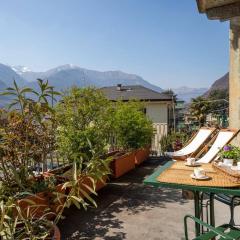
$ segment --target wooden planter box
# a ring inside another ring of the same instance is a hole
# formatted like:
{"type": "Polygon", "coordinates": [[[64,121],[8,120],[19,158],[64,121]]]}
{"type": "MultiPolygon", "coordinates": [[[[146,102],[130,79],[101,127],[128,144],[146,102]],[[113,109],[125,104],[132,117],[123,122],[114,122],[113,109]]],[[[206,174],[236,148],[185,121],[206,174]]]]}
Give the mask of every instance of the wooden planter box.
{"type": "MultiPolygon", "coordinates": [[[[16,204],[21,208],[22,214],[26,215],[29,210],[30,217],[31,216],[35,218],[39,218],[47,214],[46,218],[51,219],[53,219],[63,206],[65,201],[65,197],[59,196],[59,199],[55,199],[57,198],[57,193],[65,194],[65,189],[61,188],[63,187],[63,183],[57,185],[54,192],[42,192],[32,195],[30,195],[22,199],[18,200],[16,204]]],[[[49,174],[44,174],[45,177],[51,175],[49,174]]]]}
{"type": "MultiPolygon", "coordinates": [[[[96,191],[100,190],[102,188],[106,185],[107,176],[103,177],[102,181],[98,180],[96,183],[96,191]]],[[[71,178],[71,167],[67,167],[69,168],[66,168],[66,172],[67,171],[65,175],[63,173],[63,176],[56,176],[61,179],[65,179],[65,181],[69,181],[71,178]]],[[[85,179],[81,180],[85,184],[89,185],[89,187],[93,188],[93,185],[91,180],[86,176],[82,177],[85,179]]],[[[51,171],[51,174],[55,172],[57,173],[60,170],[56,169],[55,171],[51,171]]],[[[81,178],[80,176],[79,179],[81,178]]],[[[88,190],[87,192],[89,192],[88,190]]]]}
{"type": "Polygon", "coordinates": [[[141,148],[143,149],[139,149],[135,151],[135,164],[138,165],[139,165],[148,158],[150,153],[150,149],[148,148],[141,148]]]}
{"type": "Polygon", "coordinates": [[[114,159],[111,164],[112,176],[115,178],[117,178],[121,176],[135,168],[135,152],[130,152],[132,153],[126,153],[120,156],[115,156],[114,159]]]}
{"type": "MultiPolygon", "coordinates": [[[[106,187],[107,176],[104,176],[102,180],[101,182],[101,180],[97,180],[96,183],[95,190],[96,192],[103,188],[105,185],[106,187]]],[[[86,176],[84,176],[82,180],[81,180],[83,184],[87,185],[88,186],[92,189],[93,189],[93,184],[90,178],[86,176]]],[[[83,186],[83,190],[87,193],[90,194],[90,192],[87,188],[83,186]]]]}
{"type": "MultiPolygon", "coordinates": [[[[43,192],[32,195],[31,195],[19,200],[18,199],[16,204],[20,207],[21,211],[24,216],[27,216],[27,212],[29,211],[29,214],[32,216],[30,217],[38,218],[42,217],[44,215],[48,212],[50,211],[48,199],[47,195],[48,195],[47,193],[43,192]]],[[[18,214],[16,210],[16,215],[18,214]]]]}

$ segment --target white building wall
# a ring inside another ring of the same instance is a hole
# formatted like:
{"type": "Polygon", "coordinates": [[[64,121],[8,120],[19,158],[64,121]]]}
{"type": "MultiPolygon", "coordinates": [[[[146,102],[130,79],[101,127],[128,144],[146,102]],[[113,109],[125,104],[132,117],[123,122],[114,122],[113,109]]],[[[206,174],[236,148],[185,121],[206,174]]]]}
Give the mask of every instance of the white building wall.
{"type": "Polygon", "coordinates": [[[168,123],[168,108],[167,103],[151,102],[147,102],[145,106],[146,106],[146,113],[149,118],[154,122],[152,123],[168,123]]]}
{"type": "Polygon", "coordinates": [[[172,104],[171,103],[165,102],[149,102],[145,104],[146,110],[146,115],[153,121],[153,125],[155,132],[152,141],[152,151],[153,151],[159,155],[161,151],[160,147],[160,143],[159,143],[162,137],[163,136],[167,135],[168,131],[168,104],[172,104]]]}

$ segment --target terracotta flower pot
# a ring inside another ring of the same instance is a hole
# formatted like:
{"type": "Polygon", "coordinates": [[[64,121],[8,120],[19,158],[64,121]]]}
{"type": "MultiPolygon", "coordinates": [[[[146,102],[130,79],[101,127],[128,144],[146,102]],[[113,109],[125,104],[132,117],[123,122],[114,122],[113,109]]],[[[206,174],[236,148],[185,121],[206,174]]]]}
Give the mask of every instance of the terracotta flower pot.
{"type": "MultiPolygon", "coordinates": [[[[63,206],[66,198],[61,195],[56,195],[59,193],[64,194],[66,190],[62,188],[63,184],[63,183],[56,185],[55,191],[49,191],[42,192],[32,195],[27,196],[17,201],[18,206],[21,208],[22,214],[27,214],[28,208],[31,216],[38,218],[42,217],[44,214],[49,219],[53,219],[63,206]]],[[[43,176],[46,177],[52,176],[54,174],[48,173],[44,173],[43,176]]],[[[58,182],[63,182],[63,178],[59,179],[58,178],[57,176],[58,182]]]]}
{"type": "Polygon", "coordinates": [[[142,148],[135,151],[135,164],[138,165],[139,165],[149,157],[150,152],[150,148],[148,147],[144,148],[142,148]]]}
{"type": "MultiPolygon", "coordinates": [[[[101,182],[101,180],[97,180],[95,184],[96,184],[95,186],[95,190],[96,192],[103,188],[106,184],[107,176],[104,176],[102,180],[101,182]]],[[[92,190],[94,186],[92,181],[88,176],[84,176],[80,178],[82,180],[80,180],[83,184],[89,186],[92,190]]],[[[82,188],[86,193],[90,194],[91,192],[86,187],[82,186],[82,188]]]]}
{"type": "MultiPolygon", "coordinates": [[[[43,192],[32,195],[31,195],[19,200],[18,199],[16,204],[20,207],[22,214],[26,216],[28,209],[31,216],[35,218],[39,218],[46,214],[47,212],[51,212],[50,211],[48,200],[48,194],[44,192],[43,192]]],[[[16,210],[16,214],[17,216],[17,212],[16,210]]]]}
{"type": "MultiPolygon", "coordinates": [[[[64,206],[64,205],[66,198],[65,193],[66,189],[63,188],[64,183],[63,185],[63,183],[56,186],[55,191],[54,193],[50,192],[48,194],[48,200],[49,206],[51,210],[52,213],[57,214],[61,211],[64,206]]],[[[51,217],[54,218],[54,217],[55,216],[51,217]]]]}
{"type": "Polygon", "coordinates": [[[114,159],[111,164],[112,174],[113,177],[116,178],[120,177],[121,176],[135,168],[135,152],[130,152],[132,153],[127,153],[121,156],[118,156],[114,157],[114,159]]]}
{"type": "Polygon", "coordinates": [[[60,240],[61,238],[61,234],[59,228],[55,225],[53,226],[54,232],[53,233],[52,240],[60,240]]]}

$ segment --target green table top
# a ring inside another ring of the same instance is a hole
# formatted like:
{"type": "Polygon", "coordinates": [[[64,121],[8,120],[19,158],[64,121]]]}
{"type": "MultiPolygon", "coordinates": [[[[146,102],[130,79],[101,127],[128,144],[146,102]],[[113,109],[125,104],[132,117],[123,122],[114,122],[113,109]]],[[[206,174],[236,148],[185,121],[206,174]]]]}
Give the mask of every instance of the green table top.
{"type": "Polygon", "coordinates": [[[173,183],[169,183],[159,182],[157,179],[158,176],[165,170],[171,166],[174,162],[172,161],[168,161],[167,163],[160,167],[151,175],[144,180],[144,184],[149,185],[156,187],[166,187],[170,188],[187,190],[205,192],[210,193],[214,193],[218,194],[219,193],[223,193],[229,195],[240,196],[240,188],[231,188],[211,187],[205,187],[189,185],[173,183]]]}

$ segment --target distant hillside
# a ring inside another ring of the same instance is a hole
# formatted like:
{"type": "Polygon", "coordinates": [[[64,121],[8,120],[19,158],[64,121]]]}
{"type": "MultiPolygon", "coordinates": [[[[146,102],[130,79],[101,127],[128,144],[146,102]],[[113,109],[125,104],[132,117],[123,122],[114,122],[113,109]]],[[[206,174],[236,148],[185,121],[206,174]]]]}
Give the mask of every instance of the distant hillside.
{"type": "Polygon", "coordinates": [[[183,100],[188,103],[189,102],[190,102],[192,98],[195,98],[202,95],[203,94],[207,91],[207,88],[195,88],[185,87],[186,86],[182,87],[173,89],[171,90],[175,91],[173,92],[177,94],[177,98],[183,100]]]}
{"type": "MultiPolygon", "coordinates": [[[[14,80],[21,86],[25,85],[26,83],[26,82],[17,72],[12,69],[12,67],[5,65],[0,63],[0,81],[3,83],[7,86],[11,86],[14,80]]],[[[1,84],[0,82],[0,86],[1,88],[1,84]]]]}
{"type": "MultiPolygon", "coordinates": [[[[4,105],[8,102],[9,98],[9,97],[4,96],[0,96],[0,107],[6,106],[4,105]]],[[[7,88],[7,86],[4,82],[0,80],[0,92],[7,88]]]]}
{"type": "Polygon", "coordinates": [[[207,97],[211,94],[210,93],[216,90],[227,90],[228,92],[229,88],[229,73],[226,74],[222,77],[214,82],[208,91],[203,94],[203,97],[207,97]]]}
{"type": "Polygon", "coordinates": [[[31,71],[28,67],[22,66],[11,66],[0,64],[0,81],[4,83],[7,86],[11,85],[14,79],[21,86],[36,86],[36,79],[39,78],[44,79],[42,80],[48,79],[51,85],[55,87],[59,90],[64,90],[67,88],[74,86],[84,87],[89,86],[103,87],[106,86],[114,86],[118,84],[129,85],[141,85],[156,91],[162,91],[161,88],[148,82],[138,75],[125,73],[121,71],[107,71],[103,72],[99,71],[85,69],[75,65],[70,64],[62,65],[44,72],[35,72],[31,71]]]}

